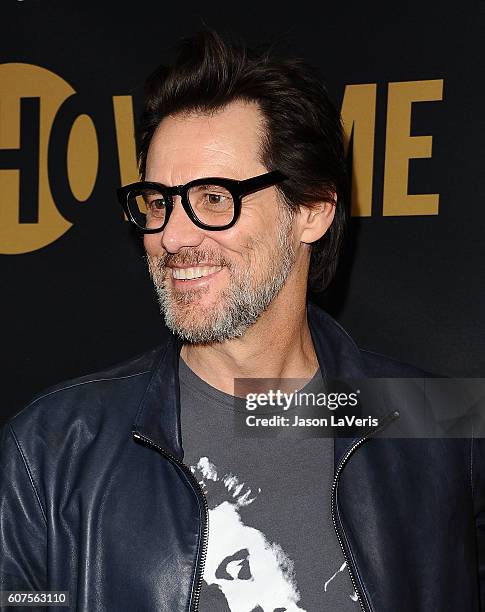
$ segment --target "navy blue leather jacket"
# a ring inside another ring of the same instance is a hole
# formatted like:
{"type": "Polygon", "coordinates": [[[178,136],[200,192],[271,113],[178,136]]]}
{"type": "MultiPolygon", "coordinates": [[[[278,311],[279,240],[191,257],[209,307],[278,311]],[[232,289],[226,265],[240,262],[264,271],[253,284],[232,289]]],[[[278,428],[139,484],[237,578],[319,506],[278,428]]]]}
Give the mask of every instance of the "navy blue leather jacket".
{"type": "MultiPolygon", "coordinates": [[[[167,330],[166,341],[156,349],[107,370],[60,384],[42,393],[2,428],[0,442],[0,590],[69,590],[71,611],[184,612],[197,610],[208,532],[206,500],[188,468],[184,465],[179,416],[178,359],[181,342],[167,330]]],[[[485,453],[482,439],[402,439],[374,438],[371,431],[364,437],[335,440],[335,478],[331,494],[334,523],[363,610],[381,612],[485,611],[485,489],[484,485],[485,453]]],[[[320,308],[308,303],[307,316],[321,370],[327,377],[419,377],[422,372],[388,358],[358,349],[346,332],[320,308]]],[[[387,406],[380,423],[383,428],[398,418],[394,406],[387,406]]]]}

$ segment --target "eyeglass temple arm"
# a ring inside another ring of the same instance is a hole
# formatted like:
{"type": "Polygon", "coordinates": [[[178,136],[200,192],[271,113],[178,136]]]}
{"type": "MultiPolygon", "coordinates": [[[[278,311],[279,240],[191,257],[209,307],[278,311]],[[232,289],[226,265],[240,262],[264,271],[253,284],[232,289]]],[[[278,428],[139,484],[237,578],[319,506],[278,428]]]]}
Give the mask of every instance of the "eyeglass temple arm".
{"type": "Polygon", "coordinates": [[[275,170],[265,174],[241,181],[239,184],[239,189],[240,195],[246,195],[267,187],[272,186],[288,178],[288,177],[279,171],[275,170]]]}

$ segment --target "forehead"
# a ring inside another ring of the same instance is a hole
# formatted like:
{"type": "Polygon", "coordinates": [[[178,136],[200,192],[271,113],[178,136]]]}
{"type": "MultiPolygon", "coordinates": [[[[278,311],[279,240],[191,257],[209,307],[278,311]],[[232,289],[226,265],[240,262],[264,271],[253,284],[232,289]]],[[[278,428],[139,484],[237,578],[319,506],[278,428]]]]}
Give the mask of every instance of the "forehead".
{"type": "Polygon", "coordinates": [[[258,106],[251,102],[236,101],[215,112],[209,113],[186,113],[165,117],[156,129],[149,146],[146,165],[146,180],[170,181],[174,184],[217,173],[234,178],[244,178],[252,172],[265,171],[260,161],[260,148],[264,127],[263,116],[258,106]]]}

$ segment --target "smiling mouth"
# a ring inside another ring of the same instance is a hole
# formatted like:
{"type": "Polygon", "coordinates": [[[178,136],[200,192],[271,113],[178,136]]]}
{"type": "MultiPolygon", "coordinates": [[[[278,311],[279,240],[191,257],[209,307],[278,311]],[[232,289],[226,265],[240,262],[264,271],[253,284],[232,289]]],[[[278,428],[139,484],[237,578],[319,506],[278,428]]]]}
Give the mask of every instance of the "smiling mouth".
{"type": "Polygon", "coordinates": [[[203,267],[177,268],[175,267],[172,268],[172,278],[180,280],[187,280],[200,278],[212,274],[221,270],[223,266],[205,266],[203,267]]]}

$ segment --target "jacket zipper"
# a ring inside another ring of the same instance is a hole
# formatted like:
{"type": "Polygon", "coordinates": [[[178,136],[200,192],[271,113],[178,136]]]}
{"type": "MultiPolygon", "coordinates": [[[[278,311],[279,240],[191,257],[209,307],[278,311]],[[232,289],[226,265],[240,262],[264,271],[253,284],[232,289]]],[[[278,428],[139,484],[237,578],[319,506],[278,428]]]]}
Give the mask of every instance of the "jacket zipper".
{"type": "Polygon", "coordinates": [[[399,411],[396,410],[390,413],[378,427],[370,431],[363,437],[353,444],[351,448],[347,451],[341,460],[336,471],[332,487],[331,498],[331,510],[332,520],[343,555],[346,562],[352,583],[362,610],[364,612],[372,612],[372,608],[366,598],[363,589],[361,594],[357,585],[357,571],[353,568],[343,542],[343,536],[346,538],[344,530],[339,518],[339,525],[337,523],[336,516],[336,498],[339,479],[340,474],[353,452],[373,435],[381,430],[391,422],[399,417],[399,411]],[[339,526],[341,531],[339,533],[339,526]]]}
{"type": "Polygon", "coordinates": [[[197,612],[199,604],[200,594],[202,586],[202,581],[208,545],[208,531],[209,527],[208,520],[208,504],[207,499],[201,487],[188,466],[178,459],[172,454],[145,436],[136,431],[132,432],[134,438],[143,442],[156,449],[170,461],[180,467],[187,476],[192,484],[195,490],[199,493],[198,497],[202,499],[204,514],[202,538],[202,544],[200,548],[200,552],[198,556],[194,581],[195,587],[192,593],[191,601],[189,607],[190,612],[197,612]]]}

